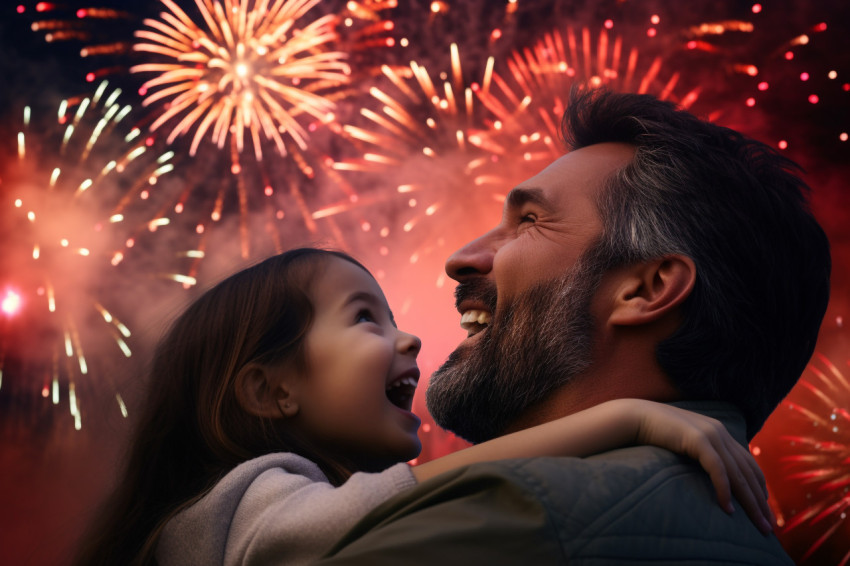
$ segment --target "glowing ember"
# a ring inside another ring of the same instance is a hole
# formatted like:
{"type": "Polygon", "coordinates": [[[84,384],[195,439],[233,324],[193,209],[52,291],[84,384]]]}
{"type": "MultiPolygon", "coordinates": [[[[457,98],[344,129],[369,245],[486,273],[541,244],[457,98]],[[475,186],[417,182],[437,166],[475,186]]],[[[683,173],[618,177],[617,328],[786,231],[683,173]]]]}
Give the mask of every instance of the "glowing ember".
{"type": "Polygon", "coordinates": [[[8,316],[14,316],[20,310],[22,303],[20,294],[19,294],[12,290],[8,290],[0,303],[0,311],[1,311],[8,316]]]}

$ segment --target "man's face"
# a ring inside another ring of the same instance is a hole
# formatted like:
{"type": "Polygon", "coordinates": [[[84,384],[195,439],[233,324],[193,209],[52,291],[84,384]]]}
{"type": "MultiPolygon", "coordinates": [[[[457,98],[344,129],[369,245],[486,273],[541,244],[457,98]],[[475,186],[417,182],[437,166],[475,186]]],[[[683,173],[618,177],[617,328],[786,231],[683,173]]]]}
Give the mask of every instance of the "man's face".
{"type": "Polygon", "coordinates": [[[599,275],[594,267],[577,261],[601,233],[602,224],[594,201],[606,178],[633,160],[634,148],[624,144],[605,143],[582,148],[563,156],[535,176],[516,187],[507,198],[499,226],[460,249],[447,260],[446,273],[460,283],[456,292],[463,325],[470,333],[430,381],[427,398],[429,410],[440,425],[475,443],[502,434],[516,419],[551,392],[584,370],[590,363],[592,320],[589,307],[599,275]]]}

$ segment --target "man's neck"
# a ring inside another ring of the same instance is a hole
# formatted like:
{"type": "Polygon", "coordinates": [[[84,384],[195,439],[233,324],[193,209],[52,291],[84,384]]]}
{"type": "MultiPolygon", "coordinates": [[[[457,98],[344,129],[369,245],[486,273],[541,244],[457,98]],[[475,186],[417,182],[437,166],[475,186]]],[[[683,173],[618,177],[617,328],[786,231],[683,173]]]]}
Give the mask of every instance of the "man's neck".
{"type": "Polygon", "coordinates": [[[644,399],[659,402],[669,402],[681,400],[682,396],[659,370],[652,375],[632,373],[619,373],[613,377],[610,373],[607,377],[586,375],[581,376],[552,393],[542,402],[528,409],[508,427],[505,433],[518,431],[563,417],[614,399],[625,398],[644,399]]]}

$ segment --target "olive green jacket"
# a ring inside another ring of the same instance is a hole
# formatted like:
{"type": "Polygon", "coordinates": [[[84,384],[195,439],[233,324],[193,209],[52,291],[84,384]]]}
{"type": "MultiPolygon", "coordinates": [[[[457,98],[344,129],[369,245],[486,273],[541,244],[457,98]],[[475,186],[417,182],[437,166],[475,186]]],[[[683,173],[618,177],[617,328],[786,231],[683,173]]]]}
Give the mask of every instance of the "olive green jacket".
{"type": "MultiPolygon", "coordinates": [[[[569,565],[661,564],[714,565],[720,564],[793,565],[775,536],[762,536],[740,507],[730,516],[721,509],[707,475],[695,462],[656,447],[641,446],[617,450],[586,458],[539,458],[479,464],[441,475],[389,499],[356,524],[319,564],[376,566],[385,565],[569,565]]],[[[743,418],[735,408],[724,403],[694,402],[675,405],[720,419],[740,442],[745,443],[743,418]]]]}

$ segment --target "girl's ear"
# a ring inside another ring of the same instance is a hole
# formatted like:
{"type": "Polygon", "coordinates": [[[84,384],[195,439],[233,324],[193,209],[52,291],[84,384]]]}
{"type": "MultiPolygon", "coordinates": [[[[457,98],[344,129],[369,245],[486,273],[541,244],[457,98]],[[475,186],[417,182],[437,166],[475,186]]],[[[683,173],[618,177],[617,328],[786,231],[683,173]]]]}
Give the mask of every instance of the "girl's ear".
{"type": "Polygon", "coordinates": [[[692,292],[696,279],[696,268],[692,258],[679,254],[674,254],[629,267],[616,290],[613,309],[608,320],[613,325],[632,326],[654,322],[679,307],[692,292]]]}
{"type": "Polygon", "coordinates": [[[282,374],[285,370],[281,368],[274,368],[264,365],[252,363],[242,368],[236,378],[235,384],[237,401],[244,410],[250,414],[261,417],[270,418],[283,418],[295,416],[298,411],[298,404],[295,398],[294,392],[282,374]]]}

